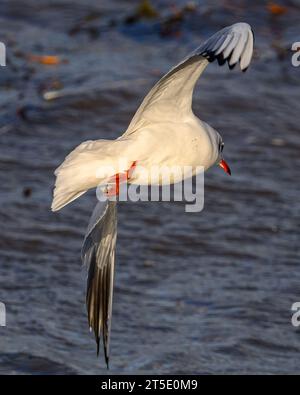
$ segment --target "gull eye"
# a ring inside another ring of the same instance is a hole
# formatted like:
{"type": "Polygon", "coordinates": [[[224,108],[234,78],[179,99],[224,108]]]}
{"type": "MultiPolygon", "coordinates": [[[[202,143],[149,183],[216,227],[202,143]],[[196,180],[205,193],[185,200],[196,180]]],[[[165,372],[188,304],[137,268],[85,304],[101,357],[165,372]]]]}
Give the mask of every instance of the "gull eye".
{"type": "Polygon", "coordinates": [[[224,148],[224,143],[222,142],[220,142],[219,149],[220,152],[222,152],[224,148]]]}

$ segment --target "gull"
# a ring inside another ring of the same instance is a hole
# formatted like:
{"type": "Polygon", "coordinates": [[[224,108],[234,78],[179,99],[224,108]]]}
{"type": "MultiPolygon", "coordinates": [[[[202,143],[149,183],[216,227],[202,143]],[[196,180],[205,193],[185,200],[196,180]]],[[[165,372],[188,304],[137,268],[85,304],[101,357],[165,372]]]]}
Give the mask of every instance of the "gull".
{"type": "MultiPolygon", "coordinates": [[[[139,170],[139,165],[148,170],[153,166],[190,166],[194,169],[208,169],[214,165],[218,165],[230,175],[231,171],[223,156],[224,143],[219,133],[206,123],[200,120],[192,111],[192,100],[194,88],[198,79],[209,64],[215,60],[221,65],[228,63],[230,70],[238,63],[241,70],[246,71],[252,58],[254,37],[251,27],[247,23],[241,22],[224,28],[209,38],[187,57],[162,77],[148,93],[132,119],[125,133],[115,140],[100,140],[83,142],[70,153],[55,171],[56,179],[51,210],[57,211],[76,199],[90,189],[102,184],[107,186],[103,192],[107,197],[119,195],[119,183],[124,181],[136,185],[147,185],[151,182],[144,172],[139,170]],[[120,167],[120,158],[126,158],[126,164],[120,167]],[[100,168],[110,169],[104,174],[98,172],[100,168]]],[[[89,327],[94,332],[98,355],[101,336],[103,343],[105,360],[108,368],[109,357],[116,241],[117,231],[117,200],[107,198],[98,202],[91,217],[82,248],[82,260],[87,268],[87,279],[86,302],[89,327]]],[[[181,181],[179,175],[172,183],[181,181]]]]}

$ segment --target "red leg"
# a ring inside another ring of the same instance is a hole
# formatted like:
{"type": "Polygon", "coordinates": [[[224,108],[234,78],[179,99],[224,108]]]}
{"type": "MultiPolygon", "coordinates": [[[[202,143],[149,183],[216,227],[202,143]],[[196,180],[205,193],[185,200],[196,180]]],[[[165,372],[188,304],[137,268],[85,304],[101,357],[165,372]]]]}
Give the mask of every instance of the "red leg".
{"type": "Polygon", "coordinates": [[[120,184],[130,179],[134,170],[136,166],[137,161],[134,161],[128,170],[127,170],[123,173],[118,173],[113,176],[109,179],[108,184],[112,183],[113,185],[110,186],[107,190],[106,195],[109,197],[115,196],[119,195],[120,188],[120,184]]]}

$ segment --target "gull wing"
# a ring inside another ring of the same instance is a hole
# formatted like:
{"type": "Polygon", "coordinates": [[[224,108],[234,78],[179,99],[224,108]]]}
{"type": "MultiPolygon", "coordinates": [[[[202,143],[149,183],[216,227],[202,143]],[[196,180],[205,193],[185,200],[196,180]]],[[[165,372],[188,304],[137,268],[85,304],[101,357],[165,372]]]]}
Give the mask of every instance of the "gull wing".
{"type": "Polygon", "coordinates": [[[106,200],[97,204],[91,217],[82,248],[82,262],[86,265],[88,270],[86,300],[89,326],[94,333],[97,345],[97,354],[99,354],[100,337],[102,336],[106,363],[109,367],[109,352],[112,310],[114,274],[116,237],[117,235],[117,213],[116,202],[106,200]]]}
{"type": "Polygon", "coordinates": [[[227,61],[230,68],[233,68],[238,62],[242,71],[246,71],[252,58],[254,37],[251,27],[246,23],[236,23],[217,32],[186,58],[162,77],[150,91],[145,98],[134,116],[127,130],[124,135],[128,135],[149,122],[180,121],[189,116],[192,111],[192,98],[195,85],[198,79],[208,64],[216,59],[221,66],[227,61]]]}

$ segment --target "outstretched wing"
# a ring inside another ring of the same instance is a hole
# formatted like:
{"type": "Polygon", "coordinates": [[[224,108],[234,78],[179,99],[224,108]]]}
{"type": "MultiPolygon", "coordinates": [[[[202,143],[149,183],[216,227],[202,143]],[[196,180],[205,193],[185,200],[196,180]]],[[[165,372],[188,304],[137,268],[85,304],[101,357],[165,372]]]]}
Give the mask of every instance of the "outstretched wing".
{"type": "Polygon", "coordinates": [[[113,289],[115,256],[115,250],[117,231],[117,213],[116,202],[107,200],[104,202],[98,202],[91,217],[82,248],[82,257],[83,263],[87,266],[88,272],[86,298],[86,302],[89,326],[94,332],[97,345],[97,355],[99,352],[99,346],[101,334],[103,341],[104,351],[107,368],[109,365],[109,350],[112,310],[113,289]]]}
{"type": "Polygon", "coordinates": [[[238,62],[242,71],[246,71],[250,63],[253,52],[253,33],[251,27],[246,23],[237,23],[219,31],[206,41],[189,56],[172,69],[163,77],[158,81],[145,98],[133,118],[125,134],[128,135],[132,133],[140,126],[148,122],[156,122],[181,120],[191,112],[192,99],[194,87],[198,79],[208,64],[216,59],[221,66],[227,61],[230,68],[233,68],[238,62]]]}

